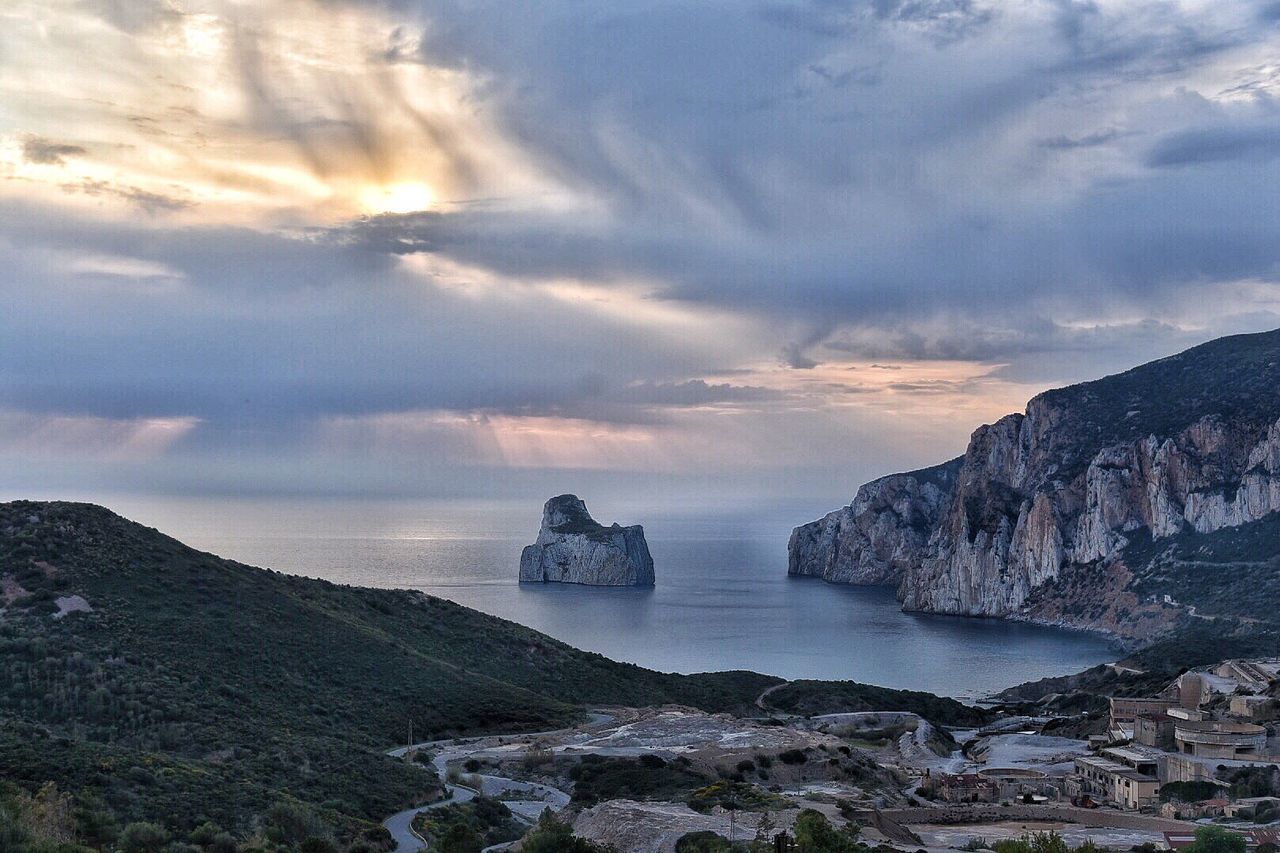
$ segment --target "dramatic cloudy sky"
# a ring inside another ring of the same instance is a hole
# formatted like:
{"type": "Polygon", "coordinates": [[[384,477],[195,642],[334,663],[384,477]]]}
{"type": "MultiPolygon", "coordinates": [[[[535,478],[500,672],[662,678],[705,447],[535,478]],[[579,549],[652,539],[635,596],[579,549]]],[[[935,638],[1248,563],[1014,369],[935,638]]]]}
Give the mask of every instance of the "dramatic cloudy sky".
{"type": "Polygon", "coordinates": [[[0,6],[0,489],[7,493],[119,491],[475,495],[612,483],[701,494],[849,496],[862,478],[959,454],[969,432],[1049,386],[1114,371],[1222,334],[1280,325],[1280,2],[1066,0],[760,0],[661,2],[430,0],[9,0],[0,6]]]}

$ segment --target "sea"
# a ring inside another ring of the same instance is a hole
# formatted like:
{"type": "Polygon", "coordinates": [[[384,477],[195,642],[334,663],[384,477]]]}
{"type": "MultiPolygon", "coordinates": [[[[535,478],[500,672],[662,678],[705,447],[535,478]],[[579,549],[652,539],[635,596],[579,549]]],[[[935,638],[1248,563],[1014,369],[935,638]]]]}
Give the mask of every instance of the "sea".
{"type": "MultiPolygon", "coordinates": [[[[200,549],[249,564],[345,584],[416,589],[541,631],[576,647],[662,671],[686,673],[744,669],[795,679],[846,679],[889,687],[922,690],[975,702],[1020,682],[1070,673],[1119,657],[1118,650],[1102,638],[1085,633],[998,620],[902,613],[891,589],[852,587],[787,576],[787,539],[791,526],[812,517],[781,512],[648,509],[629,505],[620,523],[643,523],[655,564],[656,585],[649,589],[517,583],[520,550],[536,538],[542,509],[538,502],[496,501],[124,497],[112,499],[111,508],[200,549]]],[[[606,524],[615,520],[592,506],[593,514],[606,524]]]]}

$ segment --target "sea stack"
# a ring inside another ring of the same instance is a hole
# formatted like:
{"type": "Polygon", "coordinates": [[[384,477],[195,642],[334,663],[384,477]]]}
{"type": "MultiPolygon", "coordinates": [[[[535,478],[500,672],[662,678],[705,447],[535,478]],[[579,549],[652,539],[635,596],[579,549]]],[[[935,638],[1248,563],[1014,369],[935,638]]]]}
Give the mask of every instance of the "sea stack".
{"type": "Polygon", "coordinates": [[[551,498],[546,502],[537,541],[523,550],[520,562],[520,582],[554,582],[609,586],[651,586],[655,583],[653,563],[641,525],[622,527],[616,523],[607,527],[596,522],[590,515],[583,501],[571,493],[551,498]]]}

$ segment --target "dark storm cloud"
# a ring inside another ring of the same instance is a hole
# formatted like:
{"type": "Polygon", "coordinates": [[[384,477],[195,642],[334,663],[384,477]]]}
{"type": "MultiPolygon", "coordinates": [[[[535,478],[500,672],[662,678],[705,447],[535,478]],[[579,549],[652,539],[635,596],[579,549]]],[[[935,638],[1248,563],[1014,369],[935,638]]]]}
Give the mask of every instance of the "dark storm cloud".
{"type": "MultiPolygon", "coordinates": [[[[420,140],[461,188],[485,187],[428,213],[373,216],[334,226],[291,229],[165,226],[162,214],[190,201],[68,175],[67,191],[121,196],[157,214],[156,222],[63,221],[34,207],[1,211],[0,407],[118,417],[193,416],[204,421],[191,442],[285,441],[322,419],[441,408],[476,415],[556,415],[645,424],[704,406],[742,407],[776,401],[780,392],[701,379],[764,363],[806,370],[827,360],[946,359],[1006,364],[1002,376],[1050,382],[1124,366],[1224,331],[1274,324],[1270,307],[1230,303],[1238,281],[1275,282],[1280,272],[1280,162],[1267,56],[1280,36],[1261,25],[1274,4],[1102,4],[1056,0],[1018,4],[915,0],[586,4],[559,0],[530,4],[477,0],[356,4],[334,1],[317,9],[377,8],[395,22],[368,54],[386,67],[419,62],[474,80],[467,103],[556,197],[505,195],[446,119],[416,114],[420,140]],[[549,294],[546,281],[646,290],[648,306],[738,319],[762,340],[744,342],[721,329],[675,336],[549,294]],[[497,285],[465,291],[405,270],[410,255],[429,255],[492,275],[497,285]],[[83,255],[133,259],[170,271],[161,283],[95,275],[83,255]]],[[[392,97],[399,115],[414,112],[394,86],[358,92],[337,84],[309,100],[294,93],[250,24],[228,30],[248,136],[287,140],[312,174],[379,178],[403,152],[379,120],[392,97]]],[[[160,9],[106,1],[103,13],[120,29],[147,27],[160,9]]],[[[72,144],[42,139],[25,157],[53,165],[78,153],[72,144]]],[[[925,380],[900,383],[896,390],[926,398],[957,389],[925,380]]]]}
{"type": "Polygon", "coordinates": [[[429,277],[407,274],[388,253],[236,228],[166,229],[75,221],[16,205],[7,212],[0,254],[6,275],[0,286],[0,358],[7,376],[0,388],[0,409],[120,418],[194,416],[205,422],[195,441],[289,441],[317,418],[440,409],[481,413],[588,417],[621,423],[661,422],[664,409],[776,399],[777,393],[756,387],[683,379],[701,368],[697,354],[649,347],[646,329],[597,317],[590,309],[529,294],[512,294],[495,304],[435,286],[429,277]],[[99,257],[151,265],[138,273],[96,273],[99,257]]]}
{"type": "Polygon", "coordinates": [[[1209,13],[1155,3],[1111,7],[1064,1],[1034,5],[1029,19],[997,6],[965,2],[763,3],[752,16],[712,3],[588,8],[552,3],[499,16],[496,5],[432,6],[418,40],[420,58],[493,74],[489,97],[508,129],[551,173],[609,205],[610,217],[518,212],[498,204],[439,214],[379,218],[342,229],[341,239],[390,252],[437,252],[506,274],[657,281],[665,298],[718,305],[809,325],[809,332],[784,344],[784,361],[801,367],[814,361],[815,332],[845,324],[876,326],[941,314],[1004,318],[996,325],[1034,321],[1066,306],[1087,311],[1140,307],[1159,288],[1205,287],[1205,280],[1272,275],[1280,258],[1280,224],[1268,197],[1280,189],[1280,175],[1264,160],[1274,148],[1263,129],[1216,138],[1188,126],[1232,108],[1166,100],[1165,82],[1276,34],[1250,26],[1262,6],[1209,13]],[[984,186],[1003,159],[1027,179],[1076,184],[1066,195],[1007,186],[992,200],[984,186]],[[1154,167],[1211,165],[1229,155],[1253,161],[1252,173],[1219,175],[1154,167]],[[1066,156],[1106,147],[1119,162],[1156,169],[1088,172],[1092,161],[1066,156]],[[1130,117],[1084,130],[1098,102],[1130,117]],[[1062,154],[1062,163],[1019,164],[1037,150],[1062,154]],[[1056,133],[1026,131],[1047,121],[1056,133]]]}

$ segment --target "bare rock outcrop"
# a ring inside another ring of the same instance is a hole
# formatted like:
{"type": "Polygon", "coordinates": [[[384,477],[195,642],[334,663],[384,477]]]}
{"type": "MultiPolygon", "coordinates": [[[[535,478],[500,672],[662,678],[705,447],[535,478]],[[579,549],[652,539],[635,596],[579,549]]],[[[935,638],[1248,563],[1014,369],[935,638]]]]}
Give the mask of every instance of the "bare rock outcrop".
{"type": "Polygon", "coordinates": [[[854,584],[898,583],[898,595],[906,610],[984,616],[1008,616],[1124,632],[1163,618],[1132,592],[1134,566],[1112,566],[1128,546],[1249,525],[1280,510],[1280,335],[1280,331],[1221,339],[1118,375],[1040,394],[1022,412],[975,430],[963,457],[934,469],[879,479],[861,488],[852,505],[795,530],[791,540],[789,573],[854,584]]]}
{"type": "Polygon", "coordinates": [[[1138,536],[1157,539],[1172,536],[1189,527],[1200,534],[1255,521],[1280,509],[1280,418],[1261,433],[1250,424],[1226,423],[1218,415],[1207,415],[1169,438],[1148,437],[1099,449],[1085,470],[1068,482],[1054,479],[1054,462],[1038,452],[1034,407],[1024,416],[1012,416],[975,433],[944,519],[920,557],[903,576],[900,591],[904,609],[1000,617],[1017,613],[1036,588],[1057,577],[1065,568],[1110,558],[1138,536]]]}
{"type": "Polygon", "coordinates": [[[862,486],[850,505],[794,530],[789,541],[789,575],[818,577],[831,582],[864,585],[897,585],[909,565],[917,559],[938,522],[962,460],[958,458],[942,465],[912,473],[887,476],[862,486]]]}
{"type": "Polygon", "coordinates": [[[521,582],[555,582],[612,586],[651,586],[655,583],[653,562],[641,526],[601,525],[592,518],[581,499],[567,494],[551,498],[545,505],[537,542],[525,548],[521,554],[519,578],[521,582]]]}

